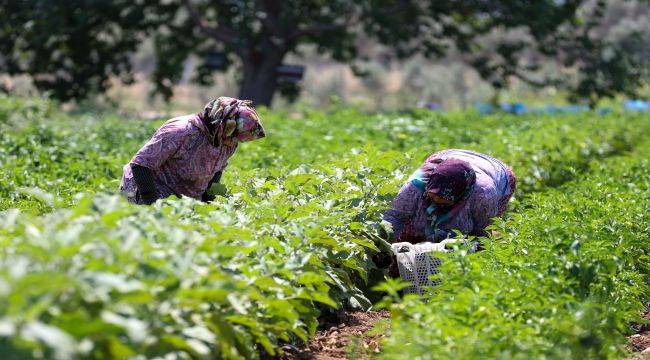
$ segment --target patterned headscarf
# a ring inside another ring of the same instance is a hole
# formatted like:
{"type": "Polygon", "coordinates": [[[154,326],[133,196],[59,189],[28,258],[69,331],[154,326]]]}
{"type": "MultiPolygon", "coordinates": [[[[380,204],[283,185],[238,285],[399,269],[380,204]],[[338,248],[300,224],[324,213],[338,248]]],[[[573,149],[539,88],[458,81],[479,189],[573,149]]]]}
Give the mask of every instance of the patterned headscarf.
{"type": "Polygon", "coordinates": [[[469,163],[459,159],[449,158],[439,163],[429,177],[425,188],[427,194],[434,194],[454,203],[455,204],[469,197],[476,181],[476,175],[469,163]]]}
{"type": "Polygon", "coordinates": [[[265,137],[265,133],[259,116],[253,107],[251,100],[243,100],[227,97],[219,97],[206,104],[202,113],[199,114],[203,122],[207,127],[213,137],[213,142],[216,147],[224,140],[231,140],[237,142],[243,142],[258,139],[265,137]]]}

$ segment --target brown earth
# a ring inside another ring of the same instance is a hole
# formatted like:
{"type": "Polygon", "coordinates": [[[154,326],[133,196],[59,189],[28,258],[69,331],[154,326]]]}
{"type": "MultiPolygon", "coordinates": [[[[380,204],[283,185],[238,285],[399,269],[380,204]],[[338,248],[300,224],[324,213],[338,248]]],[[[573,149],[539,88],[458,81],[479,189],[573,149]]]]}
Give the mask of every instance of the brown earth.
{"type": "Polygon", "coordinates": [[[368,358],[369,354],[380,352],[379,343],[384,334],[371,331],[376,323],[383,319],[389,320],[390,314],[386,310],[375,312],[353,312],[341,311],[329,316],[321,318],[319,329],[313,339],[303,348],[298,348],[288,345],[283,348],[284,354],[282,359],[294,360],[303,359],[332,360],[347,359],[351,350],[357,358],[368,358]]]}
{"type": "MultiPolygon", "coordinates": [[[[355,358],[363,359],[380,352],[380,341],[384,336],[384,332],[371,331],[378,321],[384,320],[387,325],[390,318],[389,312],[383,310],[378,312],[353,312],[341,311],[334,314],[320,319],[319,329],[313,339],[306,345],[300,348],[290,345],[283,347],[284,354],[281,359],[292,360],[312,359],[321,360],[332,360],[347,359],[352,351],[355,358]]],[[[633,325],[636,334],[630,336],[628,348],[633,352],[631,359],[641,359],[650,358],[650,323],[633,325]]],[[[650,303],[648,303],[642,317],[650,322],[650,303]]]]}
{"type": "MultiPolygon", "coordinates": [[[[630,350],[637,354],[639,353],[643,355],[643,358],[647,357],[650,358],[650,323],[643,324],[638,324],[633,326],[637,333],[629,337],[629,346],[630,350]]],[[[642,316],[645,320],[650,321],[650,303],[646,303],[646,308],[642,316]]]]}

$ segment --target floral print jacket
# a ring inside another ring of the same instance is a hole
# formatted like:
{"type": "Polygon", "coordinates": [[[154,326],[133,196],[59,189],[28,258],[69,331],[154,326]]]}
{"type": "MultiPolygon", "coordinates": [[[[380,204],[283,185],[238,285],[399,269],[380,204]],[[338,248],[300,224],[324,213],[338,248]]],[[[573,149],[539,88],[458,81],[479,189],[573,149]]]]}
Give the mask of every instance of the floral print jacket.
{"type": "Polygon", "coordinates": [[[131,164],[136,164],[153,170],[159,198],[165,198],[171,195],[186,196],[200,200],[210,181],[216,172],[221,171],[227,166],[228,160],[234,153],[237,147],[237,143],[227,144],[223,143],[215,147],[212,142],[212,136],[197,114],[177,117],[167,121],[157,130],[153,136],[135,155],[125,167],[120,187],[120,191],[126,194],[130,201],[136,202],[136,186],[131,169],[131,164]]]}
{"type": "Polygon", "coordinates": [[[414,243],[425,241],[438,242],[448,237],[453,237],[453,230],[459,230],[462,234],[482,235],[485,227],[489,225],[494,217],[500,216],[505,210],[508,202],[515,189],[516,183],[514,174],[503,162],[490,156],[467,150],[451,149],[434,153],[425,161],[434,164],[449,158],[464,160],[471,165],[476,174],[476,181],[472,191],[467,200],[452,209],[449,215],[442,221],[438,221],[427,214],[427,206],[423,190],[411,179],[403,186],[394,200],[391,207],[384,215],[384,219],[392,224],[393,230],[393,241],[404,241],[414,243]]]}

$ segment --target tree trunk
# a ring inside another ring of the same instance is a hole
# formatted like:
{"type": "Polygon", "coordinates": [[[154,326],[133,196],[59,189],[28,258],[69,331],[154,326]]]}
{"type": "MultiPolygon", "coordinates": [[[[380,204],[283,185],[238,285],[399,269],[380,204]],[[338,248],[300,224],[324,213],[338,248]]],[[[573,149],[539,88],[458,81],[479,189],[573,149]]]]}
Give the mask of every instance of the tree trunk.
{"type": "Polygon", "coordinates": [[[264,53],[255,53],[243,59],[243,77],[239,92],[239,98],[253,101],[254,105],[261,105],[270,106],[275,92],[277,88],[277,78],[276,69],[282,62],[285,52],[275,51],[269,51],[264,53]]]}

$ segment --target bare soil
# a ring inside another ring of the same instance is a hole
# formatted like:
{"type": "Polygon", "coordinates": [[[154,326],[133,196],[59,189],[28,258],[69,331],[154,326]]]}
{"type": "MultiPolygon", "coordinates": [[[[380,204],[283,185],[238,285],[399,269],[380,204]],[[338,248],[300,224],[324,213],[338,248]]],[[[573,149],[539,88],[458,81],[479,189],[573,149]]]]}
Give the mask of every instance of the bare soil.
{"type": "MultiPolygon", "coordinates": [[[[355,358],[363,359],[380,352],[380,342],[385,334],[371,331],[378,321],[384,320],[388,322],[390,318],[389,312],[383,310],[378,312],[353,312],[341,311],[329,316],[321,318],[319,328],[314,338],[306,345],[300,348],[290,345],[285,345],[282,359],[291,360],[313,359],[320,360],[333,360],[348,359],[351,351],[355,358]]],[[[632,325],[636,333],[629,337],[629,348],[633,353],[631,359],[650,359],[650,323],[632,325]]],[[[650,322],[650,303],[648,303],[642,317],[650,322]]]]}
{"type": "MultiPolygon", "coordinates": [[[[636,334],[629,336],[629,347],[631,351],[642,354],[644,358],[650,358],[650,323],[646,323],[644,324],[639,324],[632,326],[636,330],[636,334]]],[[[646,303],[646,308],[642,316],[646,320],[650,321],[650,303],[646,303]]]]}
{"type": "Polygon", "coordinates": [[[383,319],[389,320],[390,313],[384,310],[376,312],[353,312],[341,311],[329,316],[321,318],[319,329],[313,339],[304,348],[298,348],[288,345],[283,348],[285,355],[281,358],[291,360],[306,359],[329,360],[348,359],[349,354],[352,350],[356,358],[367,358],[369,354],[380,352],[379,343],[384,334],[378,334],[371,331],[376,323],[383,319]]]}

